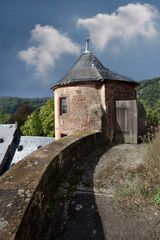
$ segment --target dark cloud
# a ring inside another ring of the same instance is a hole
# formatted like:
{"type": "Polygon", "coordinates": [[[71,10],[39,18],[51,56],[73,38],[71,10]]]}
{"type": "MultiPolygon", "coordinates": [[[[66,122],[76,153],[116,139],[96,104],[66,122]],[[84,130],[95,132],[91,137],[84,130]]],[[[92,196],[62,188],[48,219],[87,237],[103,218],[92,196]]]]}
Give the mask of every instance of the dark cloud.
{"type": "MultiPolygon", "coordinates": [[[[128,4],[131,1],[124,0],[121,1],[117,0],[112,1],[86,0],[77,1],[73,0],[13,0],[15,1],[7,0],[0,0],[0,58],[0,96],[13,96],[34,97],[49,96],[52,94],[50,87],[62,77],[70,68],[77,58],[74,56],[65,56],[57,61],[54,70],[50,72],[48,81],[44,84],[36,77],[35,77],[31,68],[27,68],[24,62],[21,61],[18,57],[18,52],[28,48],[32,44],[28,42],[30,38],[30,32],[38,23],[42,26],[49,25],[54,27],[60,32],[68,33],[68,36],[75,42],[77,42],[83,46],[87,31],[85,31],[76,27],[76,21],[80,18],[91,18],[100,13],[112,13],[120,6],[128,4]]],[[[114,54],[110,47],[110,49],[102,53],[96,52],[95,48],[93,51],[97,56],[105,65],[114,70],[136,79],[141,79],[153,77],[160,75],[159,65],[160,59],[159,54],[160,48],[160,44],[153,42],[152,46],[146,48],[145,44],[142,46],[137,43],[132,45],[126,49],[123,48],[120,54],[116,54],[116,48],[114,54]]],[[[160,1],[152,0],[148,2],[160,8],[160,1]]],[[[144,3],[147,1],[138,1],[139,3],[144,3]]]]}

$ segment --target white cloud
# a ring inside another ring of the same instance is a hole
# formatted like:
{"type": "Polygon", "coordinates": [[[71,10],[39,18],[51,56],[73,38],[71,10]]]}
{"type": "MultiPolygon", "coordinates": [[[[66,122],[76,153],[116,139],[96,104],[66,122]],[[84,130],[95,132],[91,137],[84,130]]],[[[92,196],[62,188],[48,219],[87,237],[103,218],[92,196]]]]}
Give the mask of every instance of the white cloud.
{"type": "Polygon", "coordinates": [[[52,26],[46,26],[36,25],[34,29],[31,32],[31,42],[34,44],[26,50],[23,50],[18,53],[19,58],[27,63],[27,65],[34,67],[36,74],[41,75],[44,77],[48,72],[50,69],[54,69],[55,67],[56,62],[61,56],[61,55],[65,53],[77,55],[80,51],[80,47],[75,43],[65,34],[61,33],[52,26]]]}
{"type": "Polygon", "coordinates": [[[85,27],[90,33],[91,38],[94,45],[96,46],[98,50],[103,50],[113,40],[118,40],[119,42],[128,43],[134,39],[139,38],[137,37],[142,37],[146,39],[152,39],[156,38],[159,34],[157,24],[160,20],[160,16],[159,12],[157,8],[149,4],[139,4],[141,3],[133,4],[132,3],[125,6],[120,6],[116,11],[111,14],[104,14],[100,13],[93,17],[84,19],[79,18],[76,25],[85,27]]]}

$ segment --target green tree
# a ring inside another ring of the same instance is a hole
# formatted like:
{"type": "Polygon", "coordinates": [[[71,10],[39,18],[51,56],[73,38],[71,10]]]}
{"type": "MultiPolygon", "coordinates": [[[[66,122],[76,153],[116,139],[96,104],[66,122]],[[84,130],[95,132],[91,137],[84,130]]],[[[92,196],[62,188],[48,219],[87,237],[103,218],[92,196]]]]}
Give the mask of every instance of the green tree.
{"type": "Polygon", "coordinates": [[[10,117],[11,117],[10,114],[0,114],[0,124],[5,124],[9,123],[10,117]]]}
{"type": "Polygon", "coordinates": [[[148,124],[154,126],[158,126],[156,125],[160,124],[160,78],[155,78],[155,79],[140,81],[141,85],[137,88],[138,98],[138,99],[143,105],[146,111],[147,115],[148,124]]]}
{"type": "Polygon", "coordinates": [[[53,99],[49,99],[40,109],[39,114],[39,116],[41,123],[44,135],[46,136],[53,137],[55,133],[54,130],[54,103],[53,99]]]}
{"type": "Polygon", "coordinates": [[[28,117],[26,122],[25,123],[21,128],[23,135],[30,135],[34,136],[35,135],[53,137],[54,135],[54,100],[52,99],[48,99],[46,103],[42,106],[38,112],[34,112],[28,117]]]}
{"type": "Polygon", "coordinates": [[[21,130],[23,134],[23,135],[36,136],[42,136],[43,134],[43,132],[41,124],[39,117],[39,115],[36,111],[34,112],[30,115],[28,116],[27,120],[23,126],[21,126],[21,130]]]}
{"type": "Polygon", "coordinates": [[[17,108],[23,105],[27,105],[25,104],[32,106],[32,107],[34,111],[39,109],[47,100],[49,98],[27,98],[11,97],[0,97],[0,114],[5,113],[14,114],[16,112],[17,108]]]}
{"type": "Polygon", "coordinates": [[[149,125],[151,125],[156,126],[160,124],[160,103],[158,107],[158,103],[155,108],[151,109],[149,109],[147,113],[148,121],[149,125]]]}
{"type": "Polygon", "coordinates": [[[12,123],[13,123],[17,122],[18,126],[19,127],[24,124],[24,123],[26,120],[28,116],[29,115],[31,114],[33,110],[31,106],[27,104],[25,104],[17,108],[16,112],[11,116],[10,121],[12,123]]]}
{"type": "Polygon", "coordinates": [[[159,101],[160,97],[160,78],[156,78],[154,79],[146,80],[138,82],[140,83],[140,85],[137,89],[138,96],[139,100],[142,100],[145,104],[147,106],[151,108],[154,108],[158,101],[159,101]]]}

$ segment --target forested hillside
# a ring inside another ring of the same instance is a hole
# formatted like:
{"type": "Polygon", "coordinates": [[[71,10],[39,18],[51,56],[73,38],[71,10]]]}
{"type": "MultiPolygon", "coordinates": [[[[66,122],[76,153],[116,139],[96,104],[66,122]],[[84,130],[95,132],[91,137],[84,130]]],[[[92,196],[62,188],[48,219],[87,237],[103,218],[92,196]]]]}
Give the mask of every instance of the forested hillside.
{"type": "Polygon", "coordinates": [[[0,97],[0,114],[12,114],[16,112],[17,108],[21,106],[22,105],[29,105],[35,110],[37,109],[47,101],[47,98],[35,98],[31,99],[27,98],[9,97],[0,97]]]}
{"type": "MultiPolygon", "coordinates": [[[[16,121],[20,123],[20,125],[24,123],[27,118],[27,116],[31,114],[34,110],[35,111],[39,110],[41,106],[45,104],[48,99],[49,98],[38,98],[30,99],[26,98],[8,97],[0,97],[0,123],[16,122],[14,121],[16,121]],[[23,115],[23,119],[19,119],[22,117],[23,115]]],[[[147,112],[148,119],[150,124],[157,125],[160,121],[160,78],[156,78],[154,79],[141,81],[139,87],[137,88],[138,98],[144,106],[147,112]]]]}
{"type": "Polygon", "coordinates": [[[18,128],[22,130],[22,134],[26,135],[35,136],[54,136],[54,102],[53,98],[37,98],[33,99],[10,97],[0,97],[0,124],[10,123],[14,123],[17,122],[18,126],[18,128]]]}
{"type": "Polygon", "coordinates": [[[16,121],[19,125],[23,124],[29,114],[31,114],[31,112],[36,111],[46,102],[48,98],[35,98],[31,99],[27,98],[9,97],[0,97],[0,124],[11,123],[15,123],[16,121]]]}
{"type": "Polygon", "coordinates": [[[141,85],[137,88],[138,98],[144,106],[146,110],[148,118],[148,123],[152,125],[156,125],[160,123],[160,78],[153,78],[155,79],[141,81],[140,83],[141,85]]]}
{"type": "Polygon", "coordinates": [[[49,99],[48,98],[47,102],[40,107],[39,111],[35,111],[33,112],[29,115],[24,123],[21,127],[21,131],[23,135],[36,136],[44,136],[53,137],[54,135],[54,102],[53,98],[49,99]]]}
{"type": "Polygon", "coordinates": [[[160,104],[160,78],[156,78],[154,79],[141,81],[140,84],[141,84],[138,88],[138,95],[139,97],[145,104],[146,105],[151,108],[155,108],[157,104],[160,104]]]}

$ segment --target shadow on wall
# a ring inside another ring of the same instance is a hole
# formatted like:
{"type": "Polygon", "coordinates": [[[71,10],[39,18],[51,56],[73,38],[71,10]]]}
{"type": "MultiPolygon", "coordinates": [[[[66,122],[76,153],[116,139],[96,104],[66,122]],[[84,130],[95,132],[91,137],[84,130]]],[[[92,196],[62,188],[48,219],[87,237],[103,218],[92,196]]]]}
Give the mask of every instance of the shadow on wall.
{"type": "Polygon", "coordinates": [[[121,128],[117,120],[116,122],[116,126],[115,139],[116,143],[121,144],[125,142],[124,135],[124,134],[128,135],[130,133],[128,132],[124,133],[126,132],[122,132],[121,128]]]}
{"type": "Polygon", "coordinates": [[[0,165],[0,176],[4,174],[10,167],[11,163],[15,153],[20,141],[20,134],[18,130],[16,130],[14,134],[13,139],[10,145],[9,145],[3,160],[1,164],[0,165]]]}
{"type": "Polygon", "coordinates": [[[55,173],[50,169],[50,173],[46,173],[41,181],[42,184],[36,193],[35,199],[30,206],[16,236],[16,240],[27,239],[25,240],[32,239],[36,240],[43,239],[54,239],[58,240],[62,239],[71,240],[75,239],[77,240],[98,239],[105,240],[101,219],[99,215],[95,199],[93,187],[93,180],[94,170],[98,161],[104,150],[102,149],[94,153],[92,153],[97,148],[99,148],[99,139],[97,138],[93,139],[89,138],[86,143],[85,139],[76,146],[69,149],[65,149],[59,156],[59,162],[61,165],[61,171],[59,168],[55,173]],[[54,178],[58,178],[57,185],[49,184],[54,178]],[[34,201],[37,201],[37,195],[38,197],[38,206],[35,207],[34,201]],[[25,228],[29,225],[29,229],[25,228]],[[39,194],[41,195],[39,200],[39,194]],[[38,225],[36,224],[38,219],[38,225]]]}
{"type": "MultiPolygon", "coordinates": [[[[93,188],[93,179],[94,169],[103,151],[102,149],[94,155],[90,153],[98,146],[98,142],[96,147],[95,144],[97,139],[95,138],[94,142],[92,140],[81,142],[75,147],[68,149],[61,153],[59,161],[62,165],[61,168],[62,172],[60,173],[57,168],[56,174],[50,169],[50,173],[43,177],[41,186],[37,193],[41,194],[41,202],[38,198],[38,208],[34,204],[31,204],[19,230],[16,239],[58,239],[68,239],[66,240],[75,239],[104,239],[103,229],[100,216],[99,215],[95,199],[93,188]],[[50,181],[53,181],[53,177],[59,179],[57,186],[51,186],[50,181]],[[37,228],[37,219],[40,224],[37,228]],[[30,231],[25,227],[29,225],[30,231]],[[88,184],[89,190],[85,190],[88,184]],[[58,191],[53,190],[56,187],[58,191]],[[68,169],[68,172],[64,171],[68,169]]],[[[37,195],[33,201],[34,202],[38,195],[37,195]]]]}
{"type": "Polygon", "coordinates": [[[74,240],[72,239],[81,240],[96,239],[103,240],[105,239],[104,235],[103,226],[96,202],[95,194],[94,189],[94,175],[95,169],[100,158],[107,149],[102,145],[101,147],[93,149],[91,153],[84,157],[83,162],[76,167],[75,172],[76,173],[73,177],[70,171],[67,178],[67,182],[64,183],[64,186],[68,187],[71,192],[72,193],[68,199],[66,210],[66,221],[62,229],[55,238],[57,240],[65,239],[66,240],[74,240]]]}
{"type": "Polygon", "coordinates": [[[74,239],[101,239],[105,239],[101,219],[97,207],[93,187],[93,181],[94,171],[100,157],[106,149],[104,146],[104,139],[102,133],[78,133],[64,138],[36,151],[28,156],[10,169],[0,180],[0,189],[1,193],[0,198],[0,219],[3,219],[3,226],[0,230],[0,240],[7,240],[14,239],[17,240],[25,240],[74,239]]]}
{"type": "Polygon", "coordinates": [[[142,103],[138,101],[137,103],[138,107],[138,136],[143,136],[143,135],[146,131],[148,123],[147,122],[147,114],[143,104],[142,103]]]}
{"type": "Polygon", "coordinates": [[[113,130],[111,132],[111,130],[107,128],[108,122],[107,114],[106,113],[103,108],[102,106],[101,108],[102,112],[103,112],[102,116],[101,120],[102,118],[102,131],[103,133],[106,137],[108,142],[111,143],[115,143],[115,142],[120,144],[125,142],[124,135],[124,133],[123,133],[119,124],[117,120],[112,120],[116,122],[115,130],[115,134],[113,130]]]}

